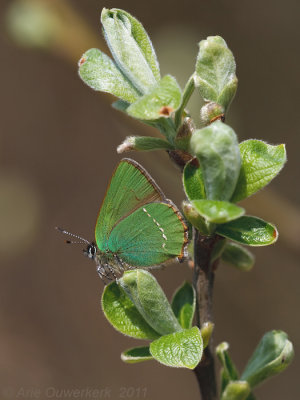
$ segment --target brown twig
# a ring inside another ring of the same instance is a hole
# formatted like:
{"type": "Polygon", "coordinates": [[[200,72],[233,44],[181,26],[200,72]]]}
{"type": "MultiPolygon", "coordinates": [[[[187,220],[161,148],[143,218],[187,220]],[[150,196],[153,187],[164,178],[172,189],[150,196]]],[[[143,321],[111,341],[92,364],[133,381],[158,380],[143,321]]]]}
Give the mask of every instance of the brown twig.
{"type": "MultiPolygon", "coordinates": [[[[212,302],[214,278],[214,272],[217,266],[218,260],[212,263],[211,260],[212,253],[215,246],[219,239],[217,235],[210,237],[201,236],[197,230],[195,231],[194,246],[194,275],[193,282],[196,293],[196,311],[197,325],[200,329],[205,322],[213,322],[212,309],[212,302]]],[[[212,351],[211,340],[210,344],[204,349],[204,353],[201,361],[194,370],[202,397],[202,400],[217,400],[217,391],[213,352],[212,351]]]]}

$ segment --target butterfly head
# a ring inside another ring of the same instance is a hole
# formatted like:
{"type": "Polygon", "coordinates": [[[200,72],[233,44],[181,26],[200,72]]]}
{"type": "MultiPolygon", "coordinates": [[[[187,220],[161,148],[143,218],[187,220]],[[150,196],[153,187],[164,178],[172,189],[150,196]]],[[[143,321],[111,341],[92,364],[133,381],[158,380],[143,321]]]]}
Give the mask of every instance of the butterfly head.
{"type": "Polygon", "coordinates": [[[86,246],[83,250],[84,255],[91,259],[95,259],[97,252],[97,247],[95,243],[89,241],[78,235],[69,232],[62,228],[56,227],[57,230],[65,235],[67,235],[71,237],[71,238],[75,238],[77,240],[66,240],[66,243],[71,244],[85,244],[86,246]]]}
{"type": "Polygon", "coordinates": [[[86,248],[84,249],[83,250],[84,255],[91,259],[95,259],[95,258],[97,251],[97,247],[95,243],[93,242],[89,243],[88,243],[86,248]]]}

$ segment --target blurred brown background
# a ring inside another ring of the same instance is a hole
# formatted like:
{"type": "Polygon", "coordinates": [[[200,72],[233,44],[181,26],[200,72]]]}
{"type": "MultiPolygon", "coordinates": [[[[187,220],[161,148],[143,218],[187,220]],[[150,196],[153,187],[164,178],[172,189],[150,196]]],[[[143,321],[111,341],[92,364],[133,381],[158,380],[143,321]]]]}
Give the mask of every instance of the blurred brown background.
{"type": "MultiPolygon", "coordinates": [[[[96,389],[102,391],[98,398],[199,399],[198,388],[192,371],[164,367],[152,362],[128,366],[120,361],[120,352],[141,342],[121,336],[106,321],[100,309],[100,298],[103,286],[96,274],[94,264],[82,256],[80,246],[67,247],[53,227],[60,225],[91,240],[97,212],[113,169],[120,158],[115,151],[117,145],[128,135],[150,133],[142,125],[123,116],[109,106],[113,98],[92,91],[78,79],[76,61],[86,49],[97,46],[104,49],[99,21],[102,6],[124,8],[141,20],[153,40],[163,74],[172,73],[182,86],[193,71],[198,41],[210,35],[220,34],[224,37],[236,57],[239,88],[228,117],[228,122],[236,130],[240,139],[257,138],[276,144],[283,142],[287,144],[289,162],[272,186],[246,202],[248,212],[270,220],[278,225],[280,236],[276,245],[254,250],[258,261],[250,273],[241,273],[226,265],[220,265],[216,278],[214,308],[216,327],[214,339],[215,345],[224,340],[230,343],[232,356],[241,371],[263,333],[272,329],[282,329],[288,333],[295,346],[296,357],[292,365],[281,375],[256,390],[258,398],[268,400],[299,399],[299,358],[296,353],[299,343],[299,251],[300,219],[297,204],[299,200],[299,117],[299,1],[226,1],[186,0],[180,3],[153,1],[35,0],[35,5],[47,5],[46,15],[40,10],[42,21],[36,29],[34,19],[26,26],[26,16],[20,8],[11,9],[14,0],[2,0],[0,6],[1,86],[0,191],[1,317],[0,398],[73,398],[59,391],[77,389],[84,391],[80,398],[92,398],[83,390],[96,389]],[[26,36],[22,31],[15,42],[16,24],[23,23],[39,47],[21,46],[20,41],[28,45],[26,36]]],[[[180,186],[180,174],[163,153],[128,155],[142,162],[170,198],[180,205],[183,195],[180,186]]],[[[184,279],[191,279],[191,272],[185,264],[171,266],[155,274],[169,296],[184,279]]],[[[200,98],[196,93],[191,110],[197,116],[200,98]]]]}

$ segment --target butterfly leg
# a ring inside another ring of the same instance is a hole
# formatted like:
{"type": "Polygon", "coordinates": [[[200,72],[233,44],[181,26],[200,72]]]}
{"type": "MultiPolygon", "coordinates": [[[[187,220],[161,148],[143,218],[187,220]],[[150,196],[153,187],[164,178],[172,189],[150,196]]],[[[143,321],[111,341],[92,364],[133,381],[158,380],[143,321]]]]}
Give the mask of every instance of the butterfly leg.
{"type": "Polygon", "coordinates": [[[115,278],[113,279],[117,279],[117,274],[116,276],[114,268],[109,264],[106,264],[106,266],[109,270],[110,274],[115,278]]]}
{"type": "Polygon", "coordinates": [[[129,269],[128,267],[118,255],[114,255],[115,259],[117,262],[119,268],[121,272],[122,272],[127,269],[129,269]]]}
{"type": "Polygon", "coordinates": [[[97,268],[97,272],[102,282],[106,285],[108,283],[105,281],[105,277],[109,282],[111,279],[105,272],[105,268],[101,265],[98,265],[97,268]]]}

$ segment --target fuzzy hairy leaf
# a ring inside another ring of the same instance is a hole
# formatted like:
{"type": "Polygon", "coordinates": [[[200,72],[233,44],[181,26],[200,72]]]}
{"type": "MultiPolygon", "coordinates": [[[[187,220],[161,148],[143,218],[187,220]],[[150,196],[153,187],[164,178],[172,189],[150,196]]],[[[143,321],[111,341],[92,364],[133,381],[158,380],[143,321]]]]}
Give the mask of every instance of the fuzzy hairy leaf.
{"type": "Polygon", "coordinates": [[[201,360],[203,349],[203,344],[200,330],[196,327],[164,336],[150,343],[150,352],[156,360],[165,365],[172,367],[180,367],[194,369],[201,360]]]}
{"type": "Polygon", "coordinates": [[[101,15],[101,21],[103,26],[105,38],[113,56],[115,61],[124,74],[140,93],[143,94],[147,92],[151,86],[155,85],[159,79],[159,71],[155,53],[149,38],[143,27],[138,21],[125,11],[118,9],[113,9],[109,10],[104,8],[101,15]]]}
{"type": "Polygon", "coordinates": [[[200,93],[205,101],[212,101],[219,104],[227,109],[234,97],[237,87],[237,79],[235,74],[236,66],[232,52],[228,48],[226,42],[219,36],[214,36],[201,41],[199,44],[199,51],[196,63],[196,68],[195,85],[199,87],[200,93]]]}
{"type": "Polygon", "coordinates": [[[140,269],[129,271],[124,272],[123,277],[119,279],[119,283],[126,293],[130,298],[142,316],[153,329],[161,335],[165,335],[174,332],[182,330],[163,291],[154,277],[147,271],[140,269]]]}
{"type": "Polygon", "coordinates": [[[249,361],[240,379],[246,380],[252,388],[258,385],[268,378],[281,372],[291,363],[294,355],[293,346],[285,332],[277,330],[273,330],[265,334],[261,340],[249,361]]]}
{"type": "Polygon", "coordinates": [[[175,79],[171,75],[166,75],[154,86],[150,90],[150,91],[134,103],[128,107],[127,112],[132,117],[142,120],[148,120],[153,121],[162,118],[169,118],[172,113],[180,106],[181,100],[181,91],[175,79]]]}
{"type": "Polygon", "coordinates": [[[119,18],[127,17],[131,25],[131,35],[135,40],[144,56],[154,75],[158,82],[161,78],[160,73],[159,66],[156,54],[151,41],[148,35],[143,26],[139,21],[126,11],[119,9],[112,9],[118,13],[119,18]]]}
{"type": "Polygon", "coordinates": [[[229,201],[234,191],[239,176],[241,163],[239,146],[235,132],[227,125],[220,121],[216,121],[210,125],[200,130],[196,130],[191,138],[190,145],[190,152],[194,155],[196,155],[199,160],[205,187],[206,197],[210,200],[220,200],[229,201]]]}
{"type": "Polygon", "coordinates": [[[132,136],[126,138],[124,142],[117,147],[117,152],[120,153],[131,151],[143,151],[164,150],[171,150],[175,148],[167,141],[160,138],[145,136],[146,137],[136,136],[132,136]]]}
{"type": "Polygon", "coordinates": [[[115,281],[105,287],[102,297],[102,308],[105,315],[108,320],[113,326],[117,330],[125,335],[140,339],[146,339],[151,340],[156,339],[161,336],[146,322],[133,303],[118,284],[115,281]]]}
{"type": "Polygon", "coordinates": [[[131,103],[135,101],[139,98],[139,94],[137,91],[127,79],[115,64],[108,56],[97,49],[91,49],[84,53],[79,62],[79,74],[82,80],[90,87],[95,90],[109,93],[127,102],[131,103]]]}
{"type": "Polygon", "coordinates": [[[240,143],[240,149],[242,161],[240,173],[236,187],[231,200],[233,202],[237,202],[250,196],[264,187],[278,174],[283,167],[286,161],[286,154],[285,145],[282,144],[277,146],[271,145],[259,140],[248,140],[240,143]]]}

